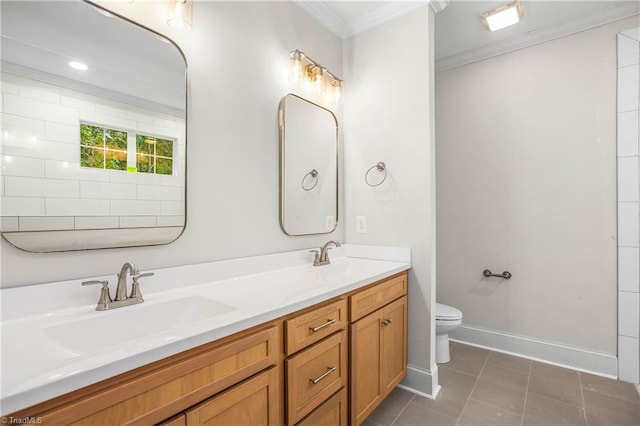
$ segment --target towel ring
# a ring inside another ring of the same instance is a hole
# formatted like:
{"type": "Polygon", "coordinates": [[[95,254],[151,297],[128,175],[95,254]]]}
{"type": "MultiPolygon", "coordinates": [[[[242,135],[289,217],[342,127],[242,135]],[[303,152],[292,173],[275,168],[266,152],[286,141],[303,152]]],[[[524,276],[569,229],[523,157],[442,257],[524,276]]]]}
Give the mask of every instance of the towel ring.
{"type": "Polygon", "coordinates": [[[318,171],[315,169],[313,169],[304,176],[301,182],[302,189],[305,191],[309,191],[313,189],[317,186],[318,182],[318,171]],[[314,180],[313,185],[309,186],[305,186],[305,181],[310,175],[310,178],[314,180]]]}
{"type": "Polygon", "coordinates": [[[387,177],[387,173],[386,166],[384,162],[378,162],[377,164],[369,168],[365,174],[365,181],[368,185],[372,187],[376,187],[380,185],[385,181],[387,177]],[[381,181],[375,184],[370,183],[370,174],[374,169],[378,171],[379,173],[383,173],[383,177],[381,181]]]}

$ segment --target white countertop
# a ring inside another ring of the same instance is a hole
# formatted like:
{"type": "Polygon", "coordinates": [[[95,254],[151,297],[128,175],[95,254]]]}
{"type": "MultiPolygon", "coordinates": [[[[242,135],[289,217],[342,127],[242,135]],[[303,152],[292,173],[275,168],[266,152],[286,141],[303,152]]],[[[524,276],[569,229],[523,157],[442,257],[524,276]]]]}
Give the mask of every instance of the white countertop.
{"type": "Polygon", "coordinates": [[[115,289],[115,277],[94,277],[77,280],[1,290],[2,318],[0,329],[2,340],[0,410],[4,415],[97,382],[130,370],[277,318],[361,287],[410,268],[410,249],[360,246],[348,246],[331,252],[331,265],[313,267],[307,250],[271,255],[156,270],[155,276],[140,281],[145,303],[101,312],[95,311],[100,286],[82,287],[79,282],[91,279],[110,279],[112,297],[115,289]]]}

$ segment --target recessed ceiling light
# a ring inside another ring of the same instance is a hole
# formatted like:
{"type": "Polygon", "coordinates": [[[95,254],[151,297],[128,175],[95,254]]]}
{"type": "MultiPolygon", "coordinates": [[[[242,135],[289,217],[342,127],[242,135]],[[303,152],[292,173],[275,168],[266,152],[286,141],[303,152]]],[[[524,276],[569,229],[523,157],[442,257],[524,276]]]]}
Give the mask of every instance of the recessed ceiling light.
{"type": "Polygon", "coordinates": [[[71,61],[70,63],[69,61],[69,66],[77,70],[85,71],[88,70],[88,66],[86,64],[79,62],[75,61],[71,61]]]}
{"type": "Polygon", "coordinates": [[[484,26],[491,31],[495,31],[512,25],[518,23],[524,15],[524,9],[520,1],[516,1],[498,7],[487,12],[480,14],[484,26]]]}

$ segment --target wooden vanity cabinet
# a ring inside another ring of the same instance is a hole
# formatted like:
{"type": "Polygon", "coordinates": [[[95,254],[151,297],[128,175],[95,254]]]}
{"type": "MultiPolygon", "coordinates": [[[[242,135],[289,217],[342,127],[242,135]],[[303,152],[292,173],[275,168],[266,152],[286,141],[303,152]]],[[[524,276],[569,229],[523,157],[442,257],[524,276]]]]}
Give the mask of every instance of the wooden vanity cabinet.
{"type": "Polygon", "coordinates": [[[269,322],[147,365],[12,414],[13,417],[42,417],[44,424],[67,425],[132,425],[193,426],[197,425],[244,426],[337,426],[360,425],[405,376],[407,363],[407,272],[394,276],[269,322]]]}
{"type": "Polygon", "coordinates": [[[407,275],[403,274],[369,289],[351,296],[351,305],[352,323],[350,327],[350,416],[351,425],[360,425],[406,375],[407,357],[407,275]]]}
{"type": "MultiPolygon", "coordinates": [[[[110,425],[155,424],[171,420],[180,423],[180,417],[172,418],[177,414],[273,366],[280,365],[282,354],[282,324],[275,322],[213,342],[156,362],[21,411],[13,416],[42,417],[44,424],[67,425],[110,425]]],[[[279,403],[272,396],[270,403],[279,403]]],[[[265,425],[279,424],[279,420],[265,425]]],[[[281,398],[279,390],[276,397],[281,398]]]]}

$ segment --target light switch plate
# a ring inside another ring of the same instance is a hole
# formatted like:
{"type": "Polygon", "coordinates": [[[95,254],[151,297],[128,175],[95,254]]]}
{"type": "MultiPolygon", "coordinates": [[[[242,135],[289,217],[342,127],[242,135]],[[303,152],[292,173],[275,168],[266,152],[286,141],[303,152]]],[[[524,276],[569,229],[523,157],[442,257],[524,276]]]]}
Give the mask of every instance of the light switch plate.
{"type": "Polygon", "coordinates": [[[366,216],[357,216],[356,219],[356,232],[359,233],[366,233],[367,229],[366,216]]]}

